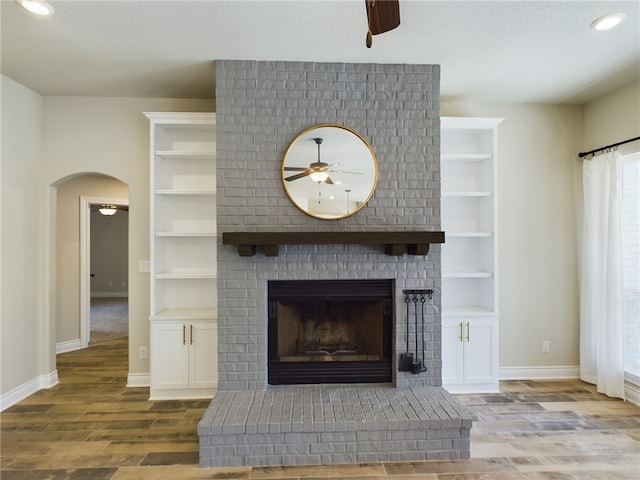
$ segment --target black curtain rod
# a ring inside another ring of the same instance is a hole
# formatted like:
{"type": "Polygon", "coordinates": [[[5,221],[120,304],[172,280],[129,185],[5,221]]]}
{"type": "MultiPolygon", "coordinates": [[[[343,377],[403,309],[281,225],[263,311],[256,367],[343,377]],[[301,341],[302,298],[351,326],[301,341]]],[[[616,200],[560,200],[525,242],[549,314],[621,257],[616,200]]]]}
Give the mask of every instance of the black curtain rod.
{"type": "Polygon", "coordinates": [[[583,158],[584,157],[595,153],[601,151],[635,141],[640,140],[640,136],[633,138],[602,147],[586,152],[581,152],[578,154],[579,158],[583,158]]]}

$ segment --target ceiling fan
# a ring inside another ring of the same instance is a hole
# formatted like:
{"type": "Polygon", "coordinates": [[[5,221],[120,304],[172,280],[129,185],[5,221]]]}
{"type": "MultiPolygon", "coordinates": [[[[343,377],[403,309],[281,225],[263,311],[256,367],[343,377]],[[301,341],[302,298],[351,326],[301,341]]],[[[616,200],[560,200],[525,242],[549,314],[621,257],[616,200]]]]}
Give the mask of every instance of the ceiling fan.
{"type": "Polygon", "coordinates": [[[330,177],[329,172],[353,174],[363,174],[359,172],[347,172],[329,169],[338,165],[338,163],[329,165],[329,164],[320,160],[320,146],[323,142],[323,138],[313,138],[318,147],[318,158],[316,162],[310,163],[308,167],[284,167],[284,171],[295,171],[302,172],[285,178],[285,181],[293,181],[301,178],[308,177],[319,184],[323,182],[327,184],[333,185],[334,183],[330,177]]]}
{"type": "Polygon", "coordinates": [[[400,21],[399,0],[365,0],[367,14],[368,26],[369,27],[366,38],[366,44],[367,48],[371,48],[372,44],[372,36],[387,32],[394,29],[400,25],[400,21]]]}
{"type": "Polygon", "coordinates": [[[321,162],[320,155],[320,146],[323,142],[323,138],[314,138],[315,143],[317,144],[318,152],[318,158],[317,162],[313,162],[307,167],[284,167],[284,171],[298,171],[302,173],[299,173],[285,178],[286,181],[291,181],[310,176],[312,180],[319,183],[324,182],[328,184],[333,184],[333,182],[329,176],[329,169],[330,165],[324,162],[321,162]]]}

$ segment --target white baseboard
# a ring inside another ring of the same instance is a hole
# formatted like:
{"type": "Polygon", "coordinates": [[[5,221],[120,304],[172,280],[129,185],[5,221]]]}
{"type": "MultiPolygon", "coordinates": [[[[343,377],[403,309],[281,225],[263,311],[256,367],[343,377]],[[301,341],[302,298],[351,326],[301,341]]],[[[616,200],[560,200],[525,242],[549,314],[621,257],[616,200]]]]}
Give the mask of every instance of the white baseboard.
{"type": "Polygon", "coordinates": [[[56,344],[56,354],[68,352],[78,350],[82,348],[81,343],[79,338],[74,340],[67,341],[61,342],[56,344]]]}
{"type": "Polygon", "coordinates": [[[50,388],[59,383],[58,374],[57,370],[45,375],[41,375],[10,391],[0,397],[0,411],[3,411],[17,403],[21,400],[44,388],[50,388]]]}
{"type": "MultiPolygon", "coordinates": [[[[548,367],[499,367],[499,376],[500,380],[518,380],[571,379],[580,378],[587,383],[596,384],[596,379],[584,374],[580,375],[580,366],[552,366],[548,367]]],[[[625,400],[640,407],[640,386],[635,383],[636,377],[627,374],[625,384],[625,400]]]]}
{"type": "Polygon", "coordinates": [[[635,405],[640,406],[640,386],[634,384],[629,382],[625,382],[625,400],[635,405]]]}
{"type": "Polygon", "coordinates": [[[217,391],[217,387],[212,388],[207,388],[203,389],[199,388],[195,389],[186,389],[150,390],[150,396],[149,400],[153,401],[168,400],[199,400],[212,399],[217,391]]]}
{"type": "Polygon", "coordinates": [[[93,298],[124,298],[128,297],[128,291],[123,291],[125,292],[91,292],[90,296],[93,298]]]}
{"type": "Polygon", "coordinates": [[[500,380],[529,380],[552,379],[568,379],[579,378],[580,374],[580,370],[579,366],[537,366],[532,367],[499,367],[499,376],[500,380]]]}
{"type": "Polygon", "coordinates": [[[150,373],[129,373],[127,379],[127,387],[150,387],[150,373]]]}

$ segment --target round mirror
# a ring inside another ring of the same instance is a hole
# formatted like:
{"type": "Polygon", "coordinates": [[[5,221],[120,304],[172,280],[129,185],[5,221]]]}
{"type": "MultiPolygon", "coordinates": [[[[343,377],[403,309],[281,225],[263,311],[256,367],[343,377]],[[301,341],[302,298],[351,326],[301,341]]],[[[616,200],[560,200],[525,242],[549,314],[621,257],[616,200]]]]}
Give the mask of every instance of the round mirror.
{"type": "Polygon", "coordinates": [[[300,133],[290,145],[285,153],[282,166],[282,175],[285,191],[293,203],[302,211],[313,217],[327,220],[344,218],[362,209],[374,193],[378,174],[376,158],[371,147],[363,137],[353,130],[345,126],[330,124],[324,124],[312,127],[300,133]]]}

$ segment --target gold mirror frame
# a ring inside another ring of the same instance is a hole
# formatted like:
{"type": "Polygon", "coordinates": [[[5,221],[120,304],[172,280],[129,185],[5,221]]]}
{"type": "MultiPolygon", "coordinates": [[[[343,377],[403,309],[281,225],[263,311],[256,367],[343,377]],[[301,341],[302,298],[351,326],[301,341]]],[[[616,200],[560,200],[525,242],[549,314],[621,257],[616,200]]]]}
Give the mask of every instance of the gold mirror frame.
{"type": "Polygon", "coordinates": [[[355,130],[339,124],[319,124],[304,130],[292,141],[285,153],[282,164],[282,180],[285,191],[295,206],[305,213],[315,218],[326,220],[337,220],[354,214],[365,206],[374,193],[378,177],[378,168],[375,154],[369,143],[355,130]],[[322,174],[315,180],[311,179],[311,174],[322,174]]]}

